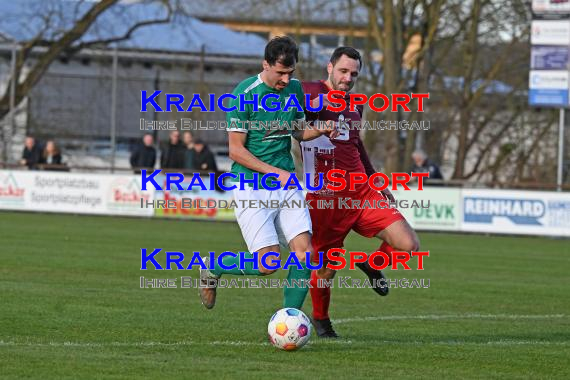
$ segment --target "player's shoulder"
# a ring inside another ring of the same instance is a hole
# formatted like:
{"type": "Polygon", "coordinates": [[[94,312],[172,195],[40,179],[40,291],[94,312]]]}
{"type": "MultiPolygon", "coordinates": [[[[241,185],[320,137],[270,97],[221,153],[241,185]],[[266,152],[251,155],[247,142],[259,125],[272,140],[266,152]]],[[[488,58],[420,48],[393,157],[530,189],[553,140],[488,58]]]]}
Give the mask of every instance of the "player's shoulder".
{"type": "Polygon", "coordinates": [[[253,90],[258,86],[262,84],[263,82],[258,74],[254,76],[246,78],[237,85],[234,90],[234,93],[247,93],[253,90]]]}
{"type": "Polygon", "coordinates": [[[304,92],[303,89],[301,82],[301,81],[296,78],[291,78],[288,86],[287,87],[288,91],[292,93],[295,92],[304,92]]]}
{"type": "Polygon", "coordinates": [[[302,86],[304,93],[311,94],[311,98],[315,97],[320,93],[326,93],[328,89],[327,88],[322,81],[302,81],[302,86]]]}

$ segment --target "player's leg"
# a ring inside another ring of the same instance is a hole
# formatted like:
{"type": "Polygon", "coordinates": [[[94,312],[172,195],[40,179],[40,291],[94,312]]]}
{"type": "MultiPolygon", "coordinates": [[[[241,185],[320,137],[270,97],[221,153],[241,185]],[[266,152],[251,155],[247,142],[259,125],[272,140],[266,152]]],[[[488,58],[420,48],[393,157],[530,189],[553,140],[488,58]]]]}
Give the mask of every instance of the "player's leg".
{"type": "MultiPolygon", "coordinates": [[[[313,251],[311,241],[312,227],[309,212],[304,206],[304,197],[301,191],[294,189],[274,192],[273,197],[277,198],[280,203],[286,201],[292,207],[280,209],[276,219],[276,227],[287,242],[291,251],[294,251],[301,264],[302,268],[298,268],[297,265],[290,266],[287,279],[291,282],[293,280],[297,280],[305,284],[305,286],[288,286],[284,287],[284,298],[283,307],[301,308],[308,292],[308,284],[311,272],[306,265],[306,256],[311,257],[313,251]]],[[[288,255],[283,255],[282,262],[286,262],[288,255]]]]}
{"type": "Polygon", "coordinates": [[[334,279],[337,271],[326,267],[327,263],[330,262],[326,256],[326,252],[330,249],[335,248],[342,248],[342,242],[337,245],[320,248],[315,248],[315,252],[323,251],[323,257],[322,261],[323,265],[320,269],[311,271],[311,286],[310,291],[313,310],[312,314],[313,324],[319,337],[328,338],[335,338],[339,337],[332,325],[329,314],[331,294],[330,282],[334,279]]]}
{"type": "Polygon", "coordinates": [[[419,240],[414,230],[404,218],[393,222],[381,231],[376,234],[375,236],[387,243],[393,248],[393,250],[410,252],[411,251],[417,251],[419,248],[419,240]]]}
{"type": "MultiPolygon", "coordinates": [[[[392,222],[386,227],[374,235],[379,239],[383,241],[381,245],[376,251],[385,252],[389,259],[389,264],[391,264],[394,251],[403,251],[410,252],[419,250],[419,240],[415,232],[404,218],[392,222]]],[[[362,271],[366,273],[371,281],[375,279],[380,286],[373,289],[380,295],[385,297],[389,292],[389,288],[385,280],[385,277],[381,270],[376,270],[371,267],[368,262],[357,264],[362,271]]],[[[374,261],[374,265],[381,266],[384,264],[384,258],[381,256],[377,256],[374,261]]]]}
{"type": "MultiPolygon", "coordinates": [[[[265,276],[274,273],[277,269],[268,269],[267,264],[271,258],[267,257],[263,261],[263,255],[268,252],[275,252],[278,259],[279,256],[279,245],[273,245],[255,250],[258,254],[258,265],[253,264],[254,255],[249,252],[244,252],[243,269],[240,269],[240,263],[239,256],[235,257],[224,257],[222,263],[226,266],[236,265],[236,268],[229,269],[225,269],[216,261],[213,270],[205,269],[200,269],[200,278],[201,286],[199,290],[199,294],[203,305],[208,309],[214,308],[215,304],[217,292],[217,281],[223,274],[265,276]]],[[[210,267],[209,259],[207,256],[203,258],[206,268],[210,267]]]]}
{"type": "MultiPolygon", "coordinates": [[[[366,274],[370,282],[370,283],[374,284],[373,289],[378,295],[383,296],[387,296],[389,293],[389,288],[386,281],[386,278],[382,270],[378,270],[371,267],[367,261],[363,263],[356,263],[356,267],[366,274]]],[[[386,242],[382,242],[381,246],[376,251],[384,252],[390,259],[392,256],[392,252],[396,250],[386,242]]],[[[381,267],[384,263],[384,259],[381,255],[374,258],[374,264],[381,267]]]]}
{"type": "MultiPolygon", "coordinates": [[[[208,309],[214,308],[216,299],[217,281],[223,274],[244,275],[254,275],[258,276],[272,274],[275,270],[266,269],[261,265],[254,265],[252,252],[258,252],[258,263],[264,254],[269,251],[279,252],[279,241],[276,229],[274,224],[277,213],[277,209],[238,207],[235,211],[236,218],[249,251],[244,253],[244,258],[249,259],[244,261],[242,270],[240,267],[240,261],[239,254],[235,257],[227,256],[221,262],[212,263],[213,270],[200,270],[201,285],[199,292],[202,303],[208,309]],[[236,268],[228,269],[224,268],[221,264],[225,266],[231,266],[235,264],[236,268]]],[[[234,190],[234,198],[238,200],[237,205],[241,204],[240,199],[263,199],[269,196],[267,190],[255,190],[247,188],[241,191],[234,190]]],[[[207,257],[203,259],[207,268],[211,267],[207,257]]]]}
{"type": "MultiPolygon", "coordinates": [[[[336,338],[338,336],[334,329],[330,320],[329,313],[331,294],[331,289],[328,282],[334,278],[336,271],[326,267],[328,260],[326,254],[329,249],[336,248],[342,248],[346,236],[351,228],[351,214],[339,209],[309,209],[313,228],[312,244],[314,249],[313,262],[315,263],[320,261],[321,267],[317,270],[313,270],[311,274],[311,286],[310,291],[313,310],[312,316],[314,325],[318,336],[328,338],[336,338]]],[[[309,194],[306,198],[318,200],[316,197],[309,194]]]]}
{"type": "MultiPolygon", "coordinates": [[[[415,238],[417,243],[417,237],[403,216],[397,209],[391,208],[368,208],[362,210],[358,219],[354,226],[355,231],[365,237],[377,237],[384,241],[377,251],[381,251],[387,254],[390,259],[394,250],[403,250],[406,248],[415,249],[413,243],[415,238]],[[407,225],[410,230],[404,230],[407,225]]],[[[378,284],[373,289],[378,294],[385,297],[389,291],[383,272],[370,267],[369,262],[357,264],[357,267],[363,271],[368,277],[371,282],[378,284]]],[[[387,199],[384,195],[366,187],[361,196],[362,202],[369,200],[373,204],[377,206],[378,202],[387,199]]],[[[382,257],[377,257],[374,263],[380,267],[384,263],[382,257]]]]}
{"type": "MultiPolygon", "coordinates": [[[[284,294],[283,307],[289,307],[301,309],[309,289],[308,284],[310,280],[311,270],[306,267],[306,257],[312,256],[311,236],[308,231],[298,235],[289,242],[290,249],[296,253],[302,268],[297,267],[297,265],[292,265],[288,270],[288,274],[287,278],[289,285],[284,287],[284,294]],[[301,284],[296,284],[300,282],[301,284]]],[[[283,255],[284,260],[286,255],[283,255]]]]}
{"type": "MultiPolygon", "coordinates": [[[[223,274],[242,275],[247,275],[262,276],[271,274],[277,271],[274,269],[269,269],[270,259],[279,259],[279,245],[273,245],[256,249],[252,253],[248,251],[243,252],[243,262],[240,262],[240,257],[239,252],[236,257],[230,256],[225,256],[221,261],[221,263],[217,262],[213,264],[214,269],[210,271],[216,278],[220,278],[223,274]],[[264,254],[269,252],[275,252],[275,255],[268,255],[264,260],[264,254]],[[255,255],[254,253],[257,253],[257,262],[254,261],[255,255]],[[223,267],[233,267],[230,269],[226,269],[223,267]]],[[[208,260],[207,256],[204,260],[208,260]]]]}

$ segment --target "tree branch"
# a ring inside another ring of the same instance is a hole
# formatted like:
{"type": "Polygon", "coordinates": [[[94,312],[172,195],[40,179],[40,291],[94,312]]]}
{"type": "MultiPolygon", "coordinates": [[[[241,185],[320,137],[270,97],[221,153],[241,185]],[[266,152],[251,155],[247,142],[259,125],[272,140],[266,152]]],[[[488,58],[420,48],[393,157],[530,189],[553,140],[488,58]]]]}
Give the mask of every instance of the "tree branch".
{"type": "Polygon", "coordinates": [[[130,39],[133,33],[138,29],[145,26],[151,25],[162,24],[166,24],[171,21],[172,11],[170,7],[168,7],[168,13],[166,17],[159,19],[155,19],[142,21],[137,23],[130,27],[126,33],[120,37],[116,37],[105,39],[83,42],[72,47],[65,49],[64,52],[69,55],[72,55],[83,49],[88,48],[94,46],[104,46],[113,43],[124,41],[130,39]]]}
{"type": "Polygon", "coordinates": [[[479,151],[479,154],[476,163],[471,171],[463,176],[463,179],[467,179],[471,178],[475,174],[476,174],[483,159],[491,150],[508,129],[512,126],[513,123],[519,115],[517,112],[513,112],[511,116],[507,122],[503,124],[502,128],[494,135],[489,138],[488,142],[483,149],[479,151]]]}

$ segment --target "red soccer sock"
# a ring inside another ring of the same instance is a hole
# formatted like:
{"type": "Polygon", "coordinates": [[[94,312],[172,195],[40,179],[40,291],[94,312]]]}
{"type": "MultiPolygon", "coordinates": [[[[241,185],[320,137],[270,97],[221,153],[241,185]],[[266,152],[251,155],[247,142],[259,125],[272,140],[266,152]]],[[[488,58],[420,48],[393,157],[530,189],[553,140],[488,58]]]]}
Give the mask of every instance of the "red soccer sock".
{"type": "Polygon", "coordinates": [[[319,278],[317,275],[317,271],[313,270],[311,274],[311,278],[310,283],[312,287],[309,289],[311,296],[313,308],[313,318],[319,320],[328,319],[329,317],[328,313],[330,302],[330,296],[331,292],[329,287],[325,287],[319,288],[317,285],[323,286],[325,284],[318,284],[317,281],[319,278]]]}
{"type": "MultiPolygon", "coordinates": [[[[395,250],[395,249],[386,242],[383,242],[383,243],[378,250],[387,254],[389,258],[389,261],[388,266],[391,265],[392,259],[392,255],[395,250]]],[[[381,256],[376,256],[374,259],[374,264],[378,266],[382,266],[384,263],[384,258],[381,256]]]]}

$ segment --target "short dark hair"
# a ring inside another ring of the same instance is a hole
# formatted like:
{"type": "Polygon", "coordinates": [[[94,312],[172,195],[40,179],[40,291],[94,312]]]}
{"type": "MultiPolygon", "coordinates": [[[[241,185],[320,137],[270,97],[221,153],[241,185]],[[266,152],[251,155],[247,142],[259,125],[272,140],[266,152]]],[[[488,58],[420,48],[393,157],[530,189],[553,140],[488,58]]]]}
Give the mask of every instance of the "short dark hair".
{"type": "Polygon", "coordinates": [[[279,36],[271,39],[265,48],[264,58],[268,63],[268,64],[273,66],[278,62],[287,67],[293,66],[298,60],[298,47],[295,41],[291,38],[287,36],[279,36]]]}
{"type": "Polygon", "coordinates": [[[353,59],[358,60],[360,65],[359,68],[362,68],[362,59],[360,54],[355,48],[343,46],[336,48],[331,56],[330,61],[332,63],[333,67],[339,59],[344,55],[348,56],[348,57],[353,59]]]}

